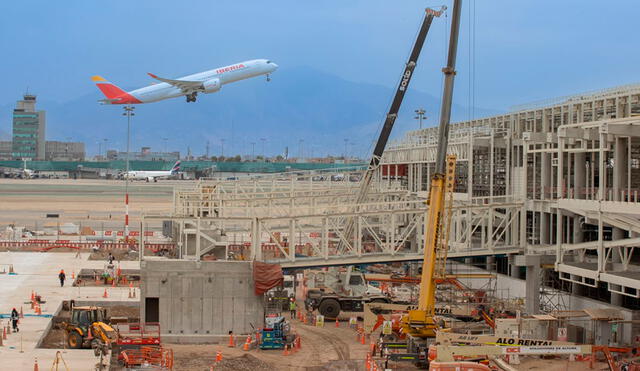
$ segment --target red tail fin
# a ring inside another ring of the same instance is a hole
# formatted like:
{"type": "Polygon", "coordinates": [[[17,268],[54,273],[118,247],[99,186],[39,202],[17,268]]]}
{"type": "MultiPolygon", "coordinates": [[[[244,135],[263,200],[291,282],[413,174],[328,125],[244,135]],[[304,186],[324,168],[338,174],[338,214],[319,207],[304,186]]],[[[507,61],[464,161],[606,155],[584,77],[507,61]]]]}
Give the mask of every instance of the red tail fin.
{"type": "Polygon", "coordinates": [[[113,99],[119,97],[121,97],[127,93],[115,85],[111,83],[102,77],[97,75],[90,78],[96,83],[96,85],[101,91],[107,99],[113,99]]]}

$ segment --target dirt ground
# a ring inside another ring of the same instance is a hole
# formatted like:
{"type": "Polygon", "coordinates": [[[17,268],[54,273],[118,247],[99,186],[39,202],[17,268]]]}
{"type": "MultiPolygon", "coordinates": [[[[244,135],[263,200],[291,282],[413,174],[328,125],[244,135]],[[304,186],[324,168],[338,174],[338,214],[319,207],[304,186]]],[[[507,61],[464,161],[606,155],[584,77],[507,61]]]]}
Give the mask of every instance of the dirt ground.
{"type": "Polygon", "coordinates": [[[214,370],[260,370],[264,369],[277,370],[315,371],[326,370],[361,370],[368,346],[356,342],[356,334],[354,330],[349,328],[346,322],[342,322],[340,328],[335,328],[333,323],[326,323],[324,328],[320,328],[302,324],[299,320],[293,320],[293,331],[301,336],[301,349],[285,357],[282,350],[267,350],[253,349],[247,352],[242,350],[243,339],[238,339],[236,348],[230,348],[223,344],[201,345],[163,344],[174,350],[175,370],[196,371],[204,371],[214,364],[216,353],[219,349],[223,355],[223,362],[229,359],[229,367],[224,363],[215,366],[214,370]],[[250,357],[236,359],[245,355],[249,355],[261,362],[256,362],[250,357]]]}
{"type": "MultiPolygon", "coordinates": [[[[66,338],[62,323],[70,320],[70,312],[65,310],[61,310],[60,314],[52,319],[53,323],[51,328],[45,337],[40,347],[40,348],[55,349],[60,349],[66,347],[66,338]]],[[[129,322],[135,322],[139,321],[140,315],[139,307],[122,306],[118,306],[108,307],[108,312],[110,317],[125,317],[129,319],[129,322]]]]}

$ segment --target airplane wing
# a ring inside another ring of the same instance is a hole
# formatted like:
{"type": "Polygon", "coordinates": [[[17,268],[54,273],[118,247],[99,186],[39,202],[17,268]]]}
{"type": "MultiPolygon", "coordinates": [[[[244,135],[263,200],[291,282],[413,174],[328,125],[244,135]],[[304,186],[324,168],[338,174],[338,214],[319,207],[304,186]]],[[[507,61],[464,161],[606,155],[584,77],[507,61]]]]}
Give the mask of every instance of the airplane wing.
{"type": "Polygon", "coordinates": [[[190,92],[195,90],[199,90],[202,86],[202,81],[195,81],[177,80],[162,78],[150,73],[148,73],[149,76],[159,81],[164,82],[179,88],[184,92],[190,92]]]}

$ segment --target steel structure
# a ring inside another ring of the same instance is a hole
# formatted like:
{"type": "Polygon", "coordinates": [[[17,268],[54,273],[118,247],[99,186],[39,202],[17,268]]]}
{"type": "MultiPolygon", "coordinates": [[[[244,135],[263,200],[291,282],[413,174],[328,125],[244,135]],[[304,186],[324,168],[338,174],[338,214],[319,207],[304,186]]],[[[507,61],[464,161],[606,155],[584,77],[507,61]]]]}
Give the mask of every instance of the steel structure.
{"type": "MultiPolygon", "coordinates": [[[[551,105],[485,118],[450,124],[448,153],[457,155],[455,191],[448,257],[508,254],[520,254],[524,258],[540,256],[550,259],[561,280],[572,282],[577,293],[585,286],[607,285],[612,294],[612,303],[619,304],[623,296],[640,297],[640,266],[633,250],[640,242],[640,203],[638,197],[640,182],[640,86],[626,86],[565,98],[551,105]]],[[[401,140],[390,143],[372,178],[371,187],[363,203],[356,202],[361,172],[336,170],[332,173],[319,171],[264,175],[257,179],[201,181],[194,189],[175,189],[174,210],[170,215],[144,215],[143,226],[172,219],[174,235],[183,258],[198,259],[213,253],[219,259],[255,259],[281,263],[285,268],[422,259],[426,188],[435,166],[437,128],[409,131],[401,140]],[[354,217],[356,227],[351,239],[344,236],[346,219],[354,217]],[[336,249],[340,242],[346,247],[343,252],[336,249]]]]}
{"type": "MultiPolygon", "coordinates": [[[[587,94],[565,97],[549,106],[534,106],[528,109],[497,116],[452,124],[448,152],[458,156],[457,198],[471,201],[484,198],[491,204],[503,199],[520,202],[520,207],[509,208],[510,215],[520,219],[518,232],[511,234],[519,237],[523,255],[555,255],[555,267],[561,279],[582,285],[597,287],[599,282],[605,283],[613,294],[612,302],[621,302],[620,294],[640,298],[640,265],[633,253],[640,240],[640,204],[637,199],[640,180],[640,85],[628,85],[587,94]]],[[[422,192],[432,171],[436,153],[436,128],[409,131],[403,139],[392,144],[383,157],[382,166],[392,168],[394,173],[406,173],[407,189],[413,192],[422,192]]],[[[487,220],[488,235],[492,235],[498,222],[494,216],[487,220]]]]}

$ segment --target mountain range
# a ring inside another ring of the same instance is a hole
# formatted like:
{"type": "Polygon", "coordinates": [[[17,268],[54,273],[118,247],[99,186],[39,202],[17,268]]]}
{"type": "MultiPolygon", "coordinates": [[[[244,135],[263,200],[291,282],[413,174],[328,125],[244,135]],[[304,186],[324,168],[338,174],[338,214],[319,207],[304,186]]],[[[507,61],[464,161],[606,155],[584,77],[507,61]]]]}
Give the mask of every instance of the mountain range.
{"type": "MultiPolygon", "coordinates": [[[[291,67],[278,70],[268,83],[261,77],[223,86],[220,92],[208,95],[200,94],[196,103],[187,103],[181,98],[137,106],[132,122],[131,150],[136,150],[145,145],[157,151],[167,149],[185,154],[189,147],[194,155],[204,154],[207,141],[210,155],[219,155],[223,144],[225,154],[261,154],[263,150],[269,155],[282,154],[288,146],[290,156],[298,156],[301,149],[304,156],[342,155],[346,149],[349,155],[360,155],[368,157],[391,100],[394,90],[385,86],[351,81],[307,67],[291,67]],[[345,146],[345,138],[349,139],[349,145],[345,146]]],[[[85,141],[89,155],[98,152],[98,142],[108,138],[107,147],[124,150],[126,143],[126,118],[121,115],[122,107],[97,104],[102,97],[96,88],[95,92],[62,103],[47,101],[45,97],[38,97],[37,108],[47,111],[47,140],[64,140],[85,141]]],[[[423,125],[434,125],[438,116],[440,99],[415,89],[410,89],[406,95],[392,136],[399,137],[407,130],[418,128],[413,111],[421,106],[430,118],[423,125]]],[[[0,105],[0,137],[11,137],[11,112],[15,103],[0,105]]],[[[452,121],[467,119],[468,108],[454,104],[452,121]]],[[[473,109],[478,117],[497,114],[496,110],[477,108],[473,109]]],[[[136,87],[120,86],[128,90],[136,87]]]]}

